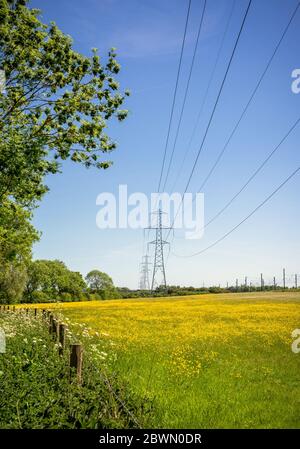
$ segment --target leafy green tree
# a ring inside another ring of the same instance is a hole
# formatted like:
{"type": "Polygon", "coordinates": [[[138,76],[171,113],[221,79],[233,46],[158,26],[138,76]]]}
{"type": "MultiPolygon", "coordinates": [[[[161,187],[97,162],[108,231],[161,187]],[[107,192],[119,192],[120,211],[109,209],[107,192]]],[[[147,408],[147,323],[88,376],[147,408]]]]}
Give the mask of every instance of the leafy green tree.
{"type": "Polygon", "coordinates": [[[70,294],[70,296],[74,299],[80,299],[84,290],[86,289],[86,284],[82,276],[79,272],[75,272],[68,270],[66,271],[62,277],[59,278],[58,289],[58,295],[59,295],[64,292],[70,294]]]}
{"type": "Polygon", "coordinates": [[[80,299],[86,287],[86,285],[80,273],[69,270],[63,262],[56,260],[36,260],[29,264],[27,272],[28,277],[25,292],[25,299],[30,301],[41,300],[47,300],[49,301],[58,299],[63,300],[67,297],[71,298],[73,300],[80,299]]]}
{"type": "Polygon", "coordinates": [[[6,200],[0,204],[0,301],[3,303],[14,303],[20,300],[26,281],[26,266],[31,257],[31,245],[38,239],[38,235],[29,221],[31,214],[12,201],[6,200]]]}
{"type": "MultiPolygon", "coordinates": [[[[106,59],[102,61],[94,48],[90,57],[85,56],[75,51],[70,36],[66,35],[53,23],[49,25],[42,23],[39,17],[40,10],[28,8],[26,0],[0,0],[0,73],[5,75],[5,87],[0,89],[0,238],[1,286],[9,285],[13,278],[11,274],[23,269],[30,259],[32,243],[38,239],[38,235],[30,223],[32,210],[47,190],[44,180],[46,175],[57,173],[60,168],[60,162],[68,159],[86,166],[106,169],[111,163],[106,156],[117,146],[105,131],[110,119],[124,120],[128,111],[121,109],[125,98],[129,91],[121,92],[116,77],[120,69],[114,48],[110,50],[106,59]]],[[[80,278],[73,275],[75,288],[70,294],[74,294],[79,291],[80,278]]],[[[56,289],[59,294],[60,288],[57,284],[56,289]]],[[[72,290],[69,283],[67,289],[72,290]]]]}
{"type": "Polygon", "coordinates": [[[92,292],[99,292],[102,290],[110,289],[114,287],[114,285],[112,279],[109,275],[105,273],[95,269],[95,270],[90,271],[85,278],[88,285],[92,292]]]}
{"type": "Polygon", "coordinates": [[[6,263],[0,266],[0,303],[9,304],[15,303],[19,302],[22,296],[26,283],[27,277],[25,267],[20,264],[6,262],[6,263]]]}
{"type": "Polygon", "coordinates": [[[107,168],[112,163],[102,158],[103,154],[115,149],[116,145],[104,131],[108,120],[114,116],[121,121],[126,117],[128,111],[121,109],[125,96],[130,92],[121,93],[115,77],[120,69],[114,49],[110,51],[106,62],[103,64],[95,48],[91,57],[84,56],[73,50],[71,36],[65,35],[53,22],[48,26],[39,20],[39,10],[27,8],[26,1],[0,0],[0,58],[6,81],[5,89],[0,94],[0,126],[1,140],[0,151],[1,195],[13,195],[22,201],[40,197],[45,191],[42,181],[44,175],[58,171],[58,161],[69,159],[81,163],[88,167],[107,168]],[[16,147],[16,153],[12,157],[11,149],[16,147]]]}
{"type": "Polygon", "coordinates": [[[116,298],[120,297],[120,295],[113,283],[112,279],[109,275],[105,273],[95,269],[95,270],[90,271],[87,275],[85,279],[91,293],[97,294],[103,299],[109,299],[116,298]]]}
{"type": "Polygon", "coordinates": [[[5,200],[0,203],[0,263],[2,264],[6,262],[15,262],[20,264],[25,263],[30,260],[31,254],[31,247],[34,242],[38,240],[39,235],[29,221],[31,217],[31,213],[29,211],[25,210],[13,201],[9,200],[5,200]]]}
{"type": "Polygon", "coordinates": [[[48,292],[49,294],[51,283],[51,276],[48,261],[42,260],[36,260],[29,263],[27,269],[27,273],[28,277],[26,285],[25,292],[26,299],[32,300],[35,292],[40,291],[43,293],[48,292]]]}

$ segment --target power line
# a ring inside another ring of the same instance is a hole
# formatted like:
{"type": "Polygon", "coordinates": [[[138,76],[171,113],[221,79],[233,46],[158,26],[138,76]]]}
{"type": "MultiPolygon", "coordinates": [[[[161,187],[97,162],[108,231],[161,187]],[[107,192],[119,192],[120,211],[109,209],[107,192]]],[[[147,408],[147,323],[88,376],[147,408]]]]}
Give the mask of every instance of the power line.
{"type": "Polygon", "coordinates": [[[162,190],[164,191],[169,175],[174,155],[175,150],[181,125],[184,111],[185,107],[191,79],[195,61],[195,59],[198,47],[199,40],[201,33],[203,25],[203,21],[206,7],[206,0],[204,0],[204,4],[200,20],[197,36],[190,68],[189,73],[187,84],[185,90],[184,98],[180,114],[179,121],[177,127],[175,138],[168,167],[166,176],[162,190]]]}
{"type": "MultiPolygon", "coordinates": [[[[180,55],[175,85],[169,121],[164,151],[162,164],[160,174],[157,192],[160,192],[160,190],[165,163],[171,128],[173,117],[176,100],[177,93],[180,74],[186,38],[191,6],[191,0],[189,0],[186,17],[183,36],[180,55]]],[[[157,242],[155,249],[155,261],[153,273],[152,286],[151,286],[153,291],[156,272],[157,270],[157,255],[159,252],[159,256],[162,260],[163,281],[165,286],[166,284],[165,270],[163,260],[163,243],[160,235],[160,240],[156,234],[156,241],[157,242]],[[158,243],[161,250],[161,253],[158,251],[158,243]]],[[[158,234],[158,230],[156,233],[158,234]]]]}
{"type": "Polygon", "coordinates": [[[259,166],[248,179],[245,183],[239,190],[225,205],[220,211],[216,214],[204,225],[202,229],[204,229],[217,219],[234,201],[245,189],[250,183],[257,175],[277,151],[284,142],[300,122],[300,116],[296,121],[291,127],[279,143],[271,152],[267,157],[259,166]]]}
{"type": "Polygon", "coordinates": [[[175,86],[174,90],[171,110],[168,127],[167,135],[164,150],[163,160],[162,163],[160,175],[158,187],[158,193],[160,190],[161,182],[165,164],[166,157],[168,144],[169,140],[171,127],[173,116],[176,99],[179,79],[181,69],[183,54],[186,38],[187,28],[189,19],[191,4],[191,0],[189,0],[186,18],[184,31],[179,62],[177,73],[175,86]]]}
{"type": "Polygon", "coordinates": [[[176,185],[182,171],[193,140],[201,118],[204,106],[206,102],[209,90],[210,90],[211,84],[214,78],[215,72],[222,52],[229,26],[233,13],[236,1],[237,0],[233,0],[232,7],[222,36],[221,41],[210,77],[203,98],[196,120],[191,136],[178,171],[173,184],[171,191],[174,191],[176,185]]]}
{"type": "Polygon", "coordinates": [[[299,1],[292,14],[289,21],[282,34],[280,39],[277,44],[269,60],[252,93],[237,122],[232,131],[223,148],[217,158],[216,161],[203,182],[198,190],[201,191],[214,171],[216,167],[221,159],[237,129],[257,92],[268,70],[271,65],[274,58],[288,30],[300,6],[300,2],[299,1]]]}
{"type": "Polygon", "coordinates": [[[300,171],[300,165],[296,170],[291,173],[276,189],[249,214],[241,221],[229,231],[220,238],[202,250],[187,256],[173,254],[177,257],[193,257],[201,254],[215,246],[222,241],[231,234],[245,222],[251,217],[262,207],[291,179],[300,171]]]}
{"type": "Polygon", "coordinates": [[[249,2],[245,13],[243,19],[237,38],[234,47],[224,76],[217,96],[211,115],[207,126],[200,146],[195,160],[187,183],[185,189],[185,193],[188,188],[195,169],[204,144],[209,130],[216,110],[226,79],[237,48],[239,40],[243,30],[244,26],[250,7],[252,0],[249,0],[249,2]]]}
{"type": "MultiPolygon", "coordinates": [[[[281,36],[257,84],[238,121],[225,145],[212,169],[202,185],[201,186],[198,191],[202,191],[201,190],[219,161],[226,148],[234,134],[240,122],[249,106],[257,91],[267,71],[271,64],[273,59],[277,52],[279,47],[285,36],[300,6],[300,2],[299,1],[292,14],[290,19],[281,36]]],[[[202,230],[206,228],[220,216],[234,201],[245,189],[250,183],[258,174],[276,152],[299,123],[300,121],[300,117],[299,117],[282,139],[279,143],[271,152],[248,179],[245,183],[231,199],[226,203],[224,207],[219,210],[203,227],[202,230]]]]}
{"type": "MultiPolygon", "coordinates": [[[[227,65],[226,71],[223,78],[213,109],[200,146],[195,160],[184,191],[184,195],[186,193],[197,164],[198,160],[203,148],[204,143],[214,116],[221,94],[232,62],[244,27],[252,1],[253,0],[249,0],[248,5],[243,18],[242,23],[240,27],[238,35],[236,39],[234,47],[232,51],[230,59],[227,65]]],[[[179,211],[182,204],[182,200],[178,209],[172,224],[171,228],[173,227],[174,223],[179,211]]],[[[168,238],[170,231],[167,237],[168,238]]]]}
{"type": "MultiPolygon", "coordinates": [[[[296,121],[290,128],[286,134],[276,146],[259,166],[252,174],[244,184],[232,198],[206,223],[205,223],[201,229],[201,231],[205,229],[219,217],[234,201],[245,189],[258,174],[271,158],[277,151],[300,122],[300,116],[296,121]]],[[[184,257],[189,257],[188,255],[184,257]]],[[[193,200],[192,202],[194,202],[194,198],[193,200]]]]}

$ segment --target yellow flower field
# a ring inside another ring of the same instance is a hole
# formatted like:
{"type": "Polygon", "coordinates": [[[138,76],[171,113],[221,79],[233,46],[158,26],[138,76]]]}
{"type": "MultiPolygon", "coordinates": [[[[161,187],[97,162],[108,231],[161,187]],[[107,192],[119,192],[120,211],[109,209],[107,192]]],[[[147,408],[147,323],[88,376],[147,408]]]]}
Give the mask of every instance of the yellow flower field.
{"type": "Polygon", "coordinates": [[[164,427],[300,427],[300,355],[291,351],[292,340],[291,332],[296,328],[300,328],[300,292],[264,292],[257,293],[206,295],[172,298],[138,299],[47,304],[37,306],[56,309],[73,322],[86,324],[94,336],[99,335],[109,340],[111,350],[116,356],[111,363],[110,369],[116,371],[120,377],[129,382],[130,387],[137,396],[151,399],[153,406],[153,416],[149,417],[149,425],[164,427]]]}

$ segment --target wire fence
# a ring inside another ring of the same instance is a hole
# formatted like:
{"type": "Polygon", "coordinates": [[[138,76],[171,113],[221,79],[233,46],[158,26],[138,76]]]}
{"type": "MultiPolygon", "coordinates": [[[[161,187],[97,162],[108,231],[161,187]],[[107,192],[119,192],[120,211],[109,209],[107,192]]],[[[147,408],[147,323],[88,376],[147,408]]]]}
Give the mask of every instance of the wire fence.
{"type": "Polygon", "coordinates": [[[250,275],[240,276],[225,282],[220,283],[219,286],[223,288],[234,288],[247,289],[251,290],[251,288],[256,289],[271,289],[275,290],[280,289],[300,289],[300,273],[295,273],[287,272],[283,269],[282,273],[274,275],[265,275],[264,273],[260,273],[256,275],[250,275]]]}

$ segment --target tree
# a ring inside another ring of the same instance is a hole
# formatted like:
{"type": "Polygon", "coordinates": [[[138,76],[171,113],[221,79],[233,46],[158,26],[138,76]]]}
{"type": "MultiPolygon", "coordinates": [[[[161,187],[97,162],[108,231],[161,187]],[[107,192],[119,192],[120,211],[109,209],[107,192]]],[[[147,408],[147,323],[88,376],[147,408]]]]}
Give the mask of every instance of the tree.
{"type": "MultiPolygon", "coordinates": [[[[57,173],[60,169],[60,162],[68,159],[86,166],[107,169],[112,163],[104,156],[116,148],[116,144],[105,131],[109,121],[114,117],[121,121],[127,116],[127,111],[121,108],[128,91],[120,92],[119,85],[115,78],[121,69],[114,49],[110,50],[105,62],[100,61],[97,49],[93,49],[90,57],[82,55],[73,49],[72,39],[61,31],[53,22],[49,25],[43,24],[39,18],[40,10],[27,8],[27,0],[0,0],[0,63],[1,75],[0,98],[0,255],[2,283],[12,281],[11,273],[23,270],[30,259],[32,243],[38,239],[38,234],[31,225],[31,212],[47,190],[44,180],[46,175],[57,173]],[[1,86],[5,78],[4,88],[1,86]]],[[[75,285],[80,284],[78,276],[74,276],[75,285]]]]}
{"type": "Polygon", "coordinates": [[[29,221],[31,213],[23,209],[12,201],[6,200],[0,204],[0,302],[5,303],[11,303],[18,302],[21,298],[26,281],[26,267],[31,257],[31,248],[33,243],[38,239],[38,235],[29,221]]]}
{"type": "Polygon", "coordinates": [[[100,295],[102,299],[106,299],[117,298],[120,296],[117,290],[114,286],[113,282],[110,276],[105,273],[95,269],[95,270],[90,271],[87,275],[85,279],[88,286],[91,292],[100,295]]]}
{"type": "Polygon", "coordinates": [[[0,202],[4,195],[12,195],[19,201],[27,202],[40,198],[47,188],[41,183],[46,174],[57,172],[59,168],[58,161],[69,159],[81,163],[88,167],[107,168],[112,163],[102,158],[103,153],[108,153],[117,146],[104,131],[108,120],[114,116],[121,121],[126,117],[128,111],[121,109],[127,90],[123,95],[119,90],[119,85],[115,78],[120,69],[114,49],[109,52],[106,64],[102,64],[95,48],[91,57],[84,56],[73,50],[71,38],[63,33],[53,22],[48,26],[39,20],[39,10],[27,8],[25,0],[0,0],[0,59],[6,80],[5,89],[0,94],[0,186],[0,202]],[[13,154],[11,148],[17,149],[13,154]]]}
{"type": "Polygon", "coordinates": [[[29,221],[31,217],[31,212],[25,210],[13,201],[9,200],[4,200],[0,205],[0,263],[2,264],[6,262],[15,262],[19,264],[24,264],[31,259],[31,248],[33,243],[38,240],[39,235],[29,221]]]}
{"type": "Polygon", "coordinates": [[[22,265],[11,263],[6,263],[0,266],[0,303],[9,304],[15,303],[20,301],[23,292],[26,284],[27,277],[25,269],[22,265]]]}
{"type": "Polygon", "coordinates": [[[95,270],[90,271],[85,278],[88,285],[92,292],[99,292],[102,290],[112,289],[114,286],[112,279],[109,275],[105,273],[95,269],[95,270]]]}
{"type": "Polygon", "coordinates": [[[63,262],[56,260],[37,260],[30,263],[28,267],[27,274],[28,277],[25,292],[25,299],[31,301],[35,301],[35,298],[51,301],[52,300],[64,299],[66,293],[73,300],[80,299],[86,287],[86,285],[80,273],[69,270],[63,262]]]}

